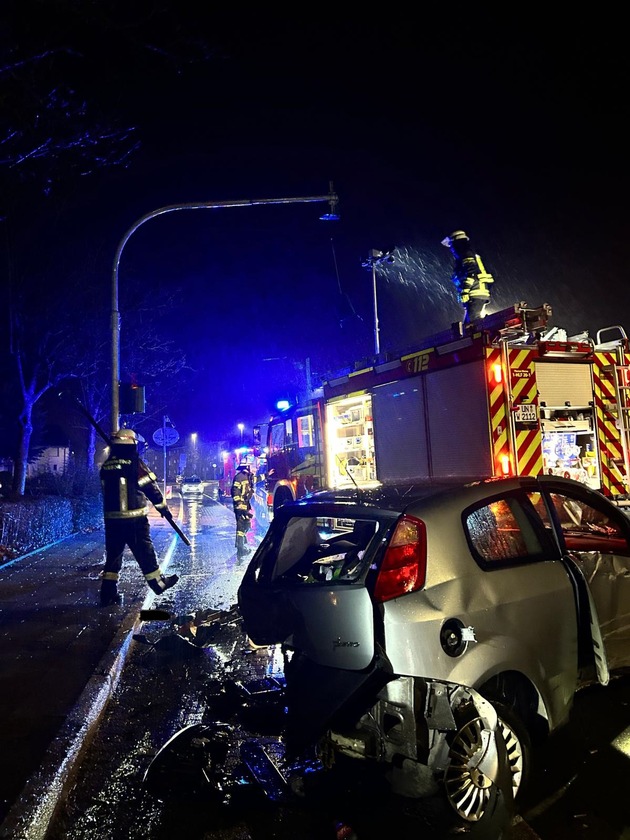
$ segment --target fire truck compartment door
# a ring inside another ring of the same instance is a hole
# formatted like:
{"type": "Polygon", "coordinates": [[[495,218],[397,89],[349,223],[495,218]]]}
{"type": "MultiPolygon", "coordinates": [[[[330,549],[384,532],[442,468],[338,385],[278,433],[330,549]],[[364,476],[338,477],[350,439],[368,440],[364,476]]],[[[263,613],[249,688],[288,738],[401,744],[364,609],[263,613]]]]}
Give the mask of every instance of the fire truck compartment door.
{"type": "Polygon", "coordinates": [[[379,480],[488,477],[492,475],[492,464],[489,440],[489,423],[484,364],[482,360],[436,371],[375,388],[373,394],[373,405],[377,474],[379,480]]]}
{"type": "Polygon", "coordinates": [[[432,473],[432,478],[469,477],[491,477],[493,472],[489,433],[489,419],[485,367],[482,360],[428,373],[426,379],[426,395],[428,410],[428,423],[432,473]]]}
{"type": "Polygon", "coordinates": [[[382,481],[415,478],[430,478],[426,428],[423,377],[419,376],[402,381],[398,381],[374,388],[372,406],[374,419],[376,459],[378,478],[382,481]]]}
{"type": "Polygon", "coordinates": [[[588,407],[593,400],[593,389],[590,364],[551,362],[535,362],[536,380],[540,401],[545,402],[548,407],[563,407],[568,403],[573,407],[588,407]]]}

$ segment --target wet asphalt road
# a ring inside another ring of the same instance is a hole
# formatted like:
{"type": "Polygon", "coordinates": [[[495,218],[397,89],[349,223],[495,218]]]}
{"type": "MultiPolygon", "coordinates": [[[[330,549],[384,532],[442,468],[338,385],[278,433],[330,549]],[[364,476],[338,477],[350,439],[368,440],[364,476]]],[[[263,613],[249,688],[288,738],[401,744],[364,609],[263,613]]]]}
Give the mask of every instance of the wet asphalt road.
{"type": "MultiPolygon", "coordinates": [[[[237,697],[220,689],[239,681],[283,674],[276,649],[252,650],[237,619],[230,612],[246,561],[239,561],[234,552],[234,520],[232,511],[207,499],[184,504],[184,529],[193,542],[190,550],[177,540],[167,569],[182,574],[179,585],[146,606],[165,608],[173,619],[135,624],[132,631],[145,641],[131,641],[116,688],[86,748],[60,808],[48,826],[45,840],[143,838],[161,840],[185,833],[190,840],[286,838],[325,840],[352,824],[359,839],[384,836],[374,819],[387,817],[390,832],[399,837],[448,836],[440,831],[441,812],[428,808],[422,813],[406,813],[407,803],[381,797],[375,816],[374,803],[381,792],[355,790],[349,799],[342,779],[335,790],[324,791],[315,808],[271,805],[243,776],[236,752],[229,752],[212,787],[196,788],[199,777],[182,772],[182,762],[166,764],[162,772],[150,774],[154,757],[171,736],[188,726],[206,726],[211,719],[225,721],[234,744],[254,733],[266,740],[272,753],[278,744],[279,722],[272,712],[243,721],[237,697]],[[213,635],[212,644],[190,656],[165,644],[186,614],[194,613],[200,620],[222,610],[224,621],[204,628],[213,635]],[[223,785],[225,796],[217,796],[216,787],[223,785]],[[241,779],[243,784],[235,787],[232,780],[241,779]]],[[[630,721],[630,680],[622,678],[606,689],[588,690],[579,695],[572,723],[540,756],[533,791],[520,817],[504,833],[504,840],[585,838],[591,840],[630,840],[628,741],[630,721]]],[[[77,639],[88,633],[88,649],[95,646],[95,634],[125,629],[122,615],[99,615],[100,629],[74,630],[77,639]]],[[[139,611],[144,592],[131,559],[126,560],[124,587],[139,611]]],[[[262,537],[268,524],[263,507],[256,506],[258,517],[249,538],[253,548],[262,537]]],[[[87,576],[92,583],[98,575],[93,546],[85,549],[87,576]]],[[[29,840],[45,836],[28,829],[22,836],[29,840]]],[[[166,536],[160,532],[161,556],[165,556],[166,536]]]]}

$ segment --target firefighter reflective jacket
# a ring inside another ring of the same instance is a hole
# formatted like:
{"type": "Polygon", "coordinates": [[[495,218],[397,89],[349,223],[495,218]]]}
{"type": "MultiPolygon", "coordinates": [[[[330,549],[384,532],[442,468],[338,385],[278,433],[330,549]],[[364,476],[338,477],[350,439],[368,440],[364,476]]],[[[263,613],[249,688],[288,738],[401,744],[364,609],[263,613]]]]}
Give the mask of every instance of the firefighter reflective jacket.
{"type": "Polygon", "coordinates": [[[235,513],[246,513],[251,507],[250,502],[253,492],[249,472],[240,470],[236,474],[233,481],[231,490],[233,506],[235,513]]]}
{"type": "Polygon", "coordinates": [[[136,446],[113,444],[108,458],[101,467],[100,476],[103,493],[104,519],[130,519],[148,515],[148,502],[150,500],[163,517],[169,510],[159,486],[155,475],[140,458],[136,446]]]}
{"type": "Polygon", "coordinates": [[[494,281],[493,276],[486,271],[480,256],[469,250],[465,255],[456,259],[454,272],[452,279],[458,294],[458,299],[462,304],[466,304],[472,298],[486,300],[490,300],[490,291],[489,287],[494,281]]]}

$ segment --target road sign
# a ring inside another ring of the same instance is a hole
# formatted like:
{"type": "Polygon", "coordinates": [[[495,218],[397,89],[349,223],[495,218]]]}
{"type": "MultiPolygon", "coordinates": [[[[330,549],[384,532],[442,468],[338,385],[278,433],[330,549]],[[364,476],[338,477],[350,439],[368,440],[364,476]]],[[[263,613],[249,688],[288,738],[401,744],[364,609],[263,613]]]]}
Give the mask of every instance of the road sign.
{"type": "Polygon", "coordinates": [[[166,428],[159,427],[153,434],[153,440],[157,446],[171,446],[179,440],[179,433],[172,427],[164,427],[166,428]]]}

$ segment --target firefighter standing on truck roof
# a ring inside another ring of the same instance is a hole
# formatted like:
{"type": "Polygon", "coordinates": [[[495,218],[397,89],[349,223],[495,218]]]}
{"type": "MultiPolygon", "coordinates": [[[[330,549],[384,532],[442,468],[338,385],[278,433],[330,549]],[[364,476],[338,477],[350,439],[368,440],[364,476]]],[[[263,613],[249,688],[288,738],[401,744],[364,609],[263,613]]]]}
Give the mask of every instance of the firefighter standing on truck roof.
{"type": "Polygon", "coordinates": [[[464,323],[470,323],[484,317],[486,313],[486,307],[490,299],[490,287],[494,280],[493,276],[486,271],[481,259],[471,246],[468,234],[458,229],[442,240],[442,244],[450,249],[455,261],[454,273],[451,278],[457,290],[459,300],[465,308],[465,314],[464,323]]]}
{"type": "Polygon", "coordinates": [[[231,492],[234,512],[236,520],[236,540],[237,556],[242,556],[251,553],[246,543],[246,535],[250,528],[253,515],[251,507],[251,500],[253,493],[252,481],[249,464],[240,464],[232,482],[231,492]]]}
{"type": "Polygon", "coordinates": [[[100,476],[103,493],[106,556],[101,585],[100,598],[101,607],[122,604],[122,596],[118,594],[117,587],[125,546],[129,547],[152,591],[159,595],[177,583],[178,575],[164,576],[160,568],[150,533],[147,501],[150,500],[162,517],[169,519],[173,518],[154,475],[139,457],[137,438],[132,429],[121,429],[112,436],[109,456],[100,469],[100,476]]]}

